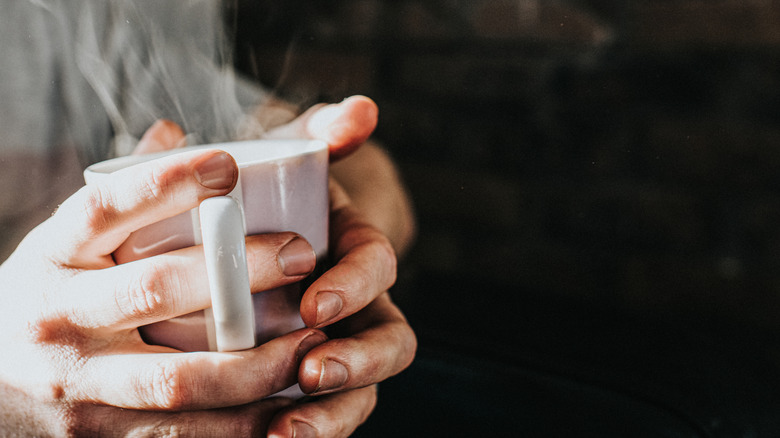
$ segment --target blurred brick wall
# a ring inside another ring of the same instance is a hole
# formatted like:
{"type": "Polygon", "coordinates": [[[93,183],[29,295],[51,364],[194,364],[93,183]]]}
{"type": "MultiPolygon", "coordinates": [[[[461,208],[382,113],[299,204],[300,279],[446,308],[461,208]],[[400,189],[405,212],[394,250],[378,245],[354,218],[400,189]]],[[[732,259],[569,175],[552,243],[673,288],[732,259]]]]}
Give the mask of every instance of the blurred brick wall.
{"type": "Polygon", "coordinates": [[[435,322],[452,326],[480,317],[491,331],[504,331],[514,325],[515,310],[536,299],[623,307],[646,313],[677,316],[690,312],[775,328],[780,306],[780,190],[780,4],[769,0],[635,0],[401,0],[289,1],[283,6],[248,0],[239,2],[237,59],[241,68],[303,106],[322,100],[335,101],[355,93],[371,95],[382,109],[377,136],[398,160],[415,200],[422,229],[418,242],[402,273],[415,296],[402,298],[411,317],[424,326],[430,317],[423,309],[446,302],[449,310],[435,322]]]}

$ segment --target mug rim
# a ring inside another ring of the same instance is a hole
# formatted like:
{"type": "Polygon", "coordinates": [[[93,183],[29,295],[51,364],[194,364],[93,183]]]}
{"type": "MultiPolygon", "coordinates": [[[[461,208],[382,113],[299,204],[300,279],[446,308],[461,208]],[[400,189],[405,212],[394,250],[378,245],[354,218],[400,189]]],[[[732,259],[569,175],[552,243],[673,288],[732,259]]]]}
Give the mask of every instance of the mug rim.
{"type": "Polygon", "coordinates": [[[250,148],[258,148],[269,153],[264,156],[240,161],[235,157],[239,168],[245,167],[257,164],[303,156],[327,150],[328,146],[324,141],[313,139],[256,139],[254,140],[246,140],[186,146],[165,151],[148,154],[123,156],[98,162],[87,167],[84,171],[84,176],[87,184],[96,179],[101,179],[117,171],[139,164],[180,153],[202,150],[222,150],[232,155],[250,148]]]}

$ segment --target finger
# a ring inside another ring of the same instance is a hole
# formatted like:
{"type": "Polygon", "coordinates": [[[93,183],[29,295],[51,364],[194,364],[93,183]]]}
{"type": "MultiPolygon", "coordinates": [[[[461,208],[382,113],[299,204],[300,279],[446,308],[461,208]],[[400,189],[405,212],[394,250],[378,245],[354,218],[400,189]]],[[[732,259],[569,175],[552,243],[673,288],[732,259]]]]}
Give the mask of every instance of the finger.
{"type": "Polygon", "coordinates": [[[292,404],[292,400],[274,397],[244,406],[209,410],[169,413],[119,409],[114,407],[83,404],[75,407],[69,417],[68,436],[112,437],[119,436],[175,436],[198,437],[253,437],[265,436],[268,425],[273,417],[279,410],[292,404]]]}
{"type": "Polygon", "coordinates": [[[63,203],[46,226],[54,228],[48,235],[60,236],[57,242],[47,242],[47,252],[64,265],[88,268],[107,267],[113,264],[110,255],[132,232],[144,226],[192,209],[207,197],[227,194],[236,184],[238,173],[236,163],[230,155],[222,151],[210,150],[183,153],[136,165],[120,170],[95,183],[85,186],[63,203]]]}
{"type": "Polygon", "coordinates": [[[66,387],[66,394],[76,400],[102,403],[125,408],[174,411],[218,408],[245,404],[265,398],[291,386],[296,382],[297,372],[301,357],[312,348],[327,340],[323,333],[315,330],[303,329],[274,339],[254,349],[229,353],[223,352],[161,353],[162,348],[141,344],[134,347],[139,351],[148,353],[118,354],[128,349],[128,345],[117,346],[117,354],[106,354],[89,359],[72,377],[80,382],[66,387]]]}
{"type": "Polygon", "coordinates": [[[300,403],[284,409],[274,417],[268,429],[268,437],[278,438],[287,437],[346,437],[352,434],[358,426],[364,423],[376,405],[377,393],[375,385],[350,391],[321,397],[309,403],[300,403]]]}
{"type": "Polygon", "coordinates": [[[331,159],[337,159],[347,155],[361,144],[366,141],[376,127],[378,116],[378,108],[372,100],[364,96],[353,96],[336,105],[329,105],[315,112],[306,123],[306,131],[314,138],[322,140],[329,144],[331,159]]]}
{"type": "Polygon", "coordinates": [[[0,412],[0,437],[40,436],[109,437],[150,436],[233,437],[265,436],[270,421],[279,410],[295,403],[290,399],[275,397],[241,406],[209,410],[177,412],[162,412],[131,410],[90,403],[64,403],[60,400],[53,402],[45,402],[0,381],[0,398],[3,408],[0,412]]]}
{"type": "Polygon", "coordinates": [[[286,125],[273,129],[266,134],[265,138],[310,138],[325,141],[329,146],[331,160],[336,160],[349,154],[361,144],[367,140],[376,127],[378,119],[378,108],[372,100],[364,96],[353,96],[337,104],[323,105],[314,106],[292,122],[286,125]]]}
{"type": "MultiPolygon", "coordinates": [[[[203,309],[211,305],[211,298],[203,250],[199,246],[187,248],[105,269],[85,271],[74,277],[69,285],[74,294],[59,294],[59,308],[64,309],[71,322],[85,328],[103,328],[108,327],[118,330],[132,328],[164,320],[203,309]],[[103,290],[107,293],[95,294],[94,290],[103,290]]],[[[316,264],[316,256],[312,246],[304,239],[295,233],[277,233],[246,237],[247,261],[251,290],[255,292],[267,290],[301,280],[313,270],[316,264]]]]}
{"type": "Polygon", "coordinates": [[[139,155],[165,151],[174,148],[183,146],[186,142],[186,135],[178,124],[169,120],[161,119],[153,124],[144,134],[136,147],[131,154],[135,155],[139,155]]]}
{"type": "Polygon", "coordinates": [[[417,346],[415,334],[399,310],[390,300],[389,294],[385,293],[364,310],[344,322],[349,324],[347,331],[354,334],[349,337],[331,340],[309,352],[303,360],[298,378],[302,390],[308,394],[320,394],[352,388],[357,388],[380,382],[402,371],[413,361],[417,346]]]}
{"type": "Polygon", "coordinates": [[[301,315],[305,323],[310,327],[323,327],[352,314],[363,308],[385,290],[389,289],[396,280],[396,257],[391,244],[381,232],[361,219],[360,215],[349,204],[345,194],[336,185],[332,185],[332,202],[330,220],[330,234],[336,238],[333,243],[333,254],[338,263],[326,272],[309,287],[302,298],[301,307],[301,315]]]}

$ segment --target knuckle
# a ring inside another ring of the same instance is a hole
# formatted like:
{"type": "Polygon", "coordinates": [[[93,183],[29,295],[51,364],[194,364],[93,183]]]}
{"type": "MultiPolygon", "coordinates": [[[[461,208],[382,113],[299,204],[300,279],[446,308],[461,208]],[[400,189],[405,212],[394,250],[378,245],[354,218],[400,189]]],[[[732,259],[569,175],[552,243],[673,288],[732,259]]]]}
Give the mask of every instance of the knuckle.
{"type": "Polygon", "coordinates": [[[395,262],[396,256],[395,251],[392,245],[387,237],[378,230],[374,229],[369,241],[373,248],[384,258],[391,259],[395,262]]]}
{"type": "Polygon", "coordinates": [[[122,292],[117,295],[117,305],[122,313],[127,317],[132,319],[165,316],[170,308],[166,292],[171,268],[164,264],[151,266],[140,274],[136,282],[132,283],[125,289],[121,289],[122,292]]]}
{"type": "Polygon", "coordinates": [[[393,351],[386,356],[385,370],[387,375],[394,375],[409,367],[414,360],[418,347],[418,343],[416,335],[410,325],[404,320],[396,320],[387,325],[388,330],[387,337],[394,347],[393,351]]]}
{"type": "Polygon", "coordinates": [[[152,436],[163,438],[174,438],[188,436],[186,429],[180,424],[157,424],[154,429],[152,436]]]}
{"type": "MultiPolygon", "coordinates": [[[[359,426],[366,422],[376,407],[377,399],[377,394],[376,385],[374,384],[362,388],[356,389],[354,395],[359,402],[350,414],[336,417],[329,416],[328,421],[329,424],[320,424],[319,427],[325,430],[328,436],[341,437],[347,437],[352,435],[359,426]]],[[[325,418],[320,418],[321,422],[325,418]]]]}
{"type": "Polygon", "coordinates": [[[381,238],[375,239],[368,243],[368,250],[375,254],[379,258],[382,269],[378,273],[379,276],[384,289],[390,288],[395,282],[397,278],[397,260],[395,251],[388,239],[381,235],[381,238]]]}
{"type": "Polygon", "coordinates": [[[412,328],[407,324],[403,324],[402,332],[403,344],[402,353],[397,356],[401,359],[402,369],[408,368],[414,360],[416,356],[418,345],[417,337],[412,328]]]}
{"type": "Polygon", "coordinates": [[[66,404],[59,405],[58,410],[54,416],[59,422],[56,436],[71,437],[94,437],[115,436],[119,435],[116,429],[117,424],[112,416],[112,408],[101,406],[97,404],[89,402],[80,402],[76,403],[66,404]]]}
{"type": "Polygon", "coordinates": [[[364,410],[363,411],[359,423],[362,424],[366,422],[376,407],[378,400],[378,384],[373,384],[363,389],[367,392],[368,401],[363,405],[364,410]]]}
{"type": "Polygon", "coordinates": [[[149,404],[154,407],[166,410],[180,410],[185,408],[191,404],[191,392],[187,384],[186,371],[186,367],[180,365],[164,362],[155,365],[152,371],[152,377],[149,385],[144,387],[148,392],[149,404]]]}
{"type": "Polygon", "coordinates": [[[355,374],[359,375],[359,379],[354,380],[362,380],[362,383],[373,383],[380,376],[388,375],[388,365],[385,359],[378,355],[365,358],[359,369],[355,374]]]}
{"type": "Polygon", "coordinates": [[[84,436],[89,430],[90,418],[84,405],[77,405],[62,408],[55,415],[61,425],[63,436],[72,437],[84,436]]]}
{"type": "Polygon", "coordinates": [[[388,346],[381,353],[367,354],[355,361],[355,370],[356,380],[365,383],[373,383],[388,377],[394,376],[406,369],[412,364],[415,358],[417,349],[417,339],[411,327],[405,323],[397,322],[388,324],[384,338],[388,346]]]}
{"type": "Polygon", "coordinates": [[[397,259],[395,251],[392,245],[389,240],[383,234],[380,239],[376,240],[374,245],[377,247],[376,249],[382,256],[391,267],[395,270],[397,263],[397,259]]]}
{"type": "Polygon", "coordinates": [[[169,191],[169,187],[171,184],[171,176],[169,171],[154,166],[142,180],[139,186],[139,190],[141,198],[149,200],[153,202],[161,202],[165,200],[169,191]]]}
{"type": "MultiPolygon", "coordinates": [[[[25,335],[30,342],[44,348],[49,348],[53,350],[48,353],[54,354],[58,358],[64,358],[70,361],[73,361],[80,358],[79,352],[87,348],[90,342],[90,335],[81,328],[74,324],[65,316],[57,316],[55,317],[40,317],[27,322],[25,335]]],[[[75,361],[72,365],[79,365],[75,361]]]]}
{"type": "Polygon", "coordinates": [[[113,197],[110,192],[99,186],[95,186],[85,194],[84,205],[85,220],[84,225],[90,235],[97,235],[102,233],[111,228],[117,221],[119,213],[115,205],[113,197]]]}

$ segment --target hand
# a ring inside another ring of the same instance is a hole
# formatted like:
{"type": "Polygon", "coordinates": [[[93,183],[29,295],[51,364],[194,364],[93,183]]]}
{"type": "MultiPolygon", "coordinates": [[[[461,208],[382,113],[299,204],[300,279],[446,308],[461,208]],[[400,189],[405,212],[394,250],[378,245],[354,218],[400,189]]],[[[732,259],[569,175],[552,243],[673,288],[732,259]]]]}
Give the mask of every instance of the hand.
{"type": "MultiPolygon", "coordinates": [[[[330,145],[331,161],[339,161],[338,181],[331,182],[331,252],[336,265],[312,284],[302,298],[301,314],[308,327],[328,327],[333,338],[306,354],[298,374],[298,380],[303,390],[313,396],[308,401],[292,403],[274,417],[268,429],[269,436],[347,436],[368,417],[376,403],[376,383],[405,369],[412,361],[416,348],[415,336],[402,314],[390,299],[387,289],[395,282],[396,250],[402,250],[411,238],[410,208],[399,181],[393,174],[389,160],[377,150],[358,149],[373,131],[377,120],[377,107],[370,99],[358,96],[335,105],[318,105],[288,123],[265,133],[265,138],[314,138],[326,141],[330,145]],[[363,202],[357,207],[338,182],[347,182],[363,202]],[[367,187],[374,188],[374,193],[356,192],[367,187]],[[400,214],[403,220],[386,220],[400,214]],[[384,177],[380,182],[375,181],[377,176],[384,177]],[[398,237],[391,241],[385,235],[398,237]]],[[[148,144],[172,144],[171,137],[164,131],[148,137],[162,139],[148,144]]]]}
{"type": "Polygon", "coordinates": [[[294,436],[347,436],[367,418],[375,406],[377,397],[375,384],[405,369],[412,361],[416,348],[415,336],[402,314],[392,302],[387,291],[395,278],[395,257],[389,242],[373,227],[362,221],[343,191],[334,183],[331,193],[333,206],[331,217],[331,231],[334,236],[333,253],[339,263],[313,283],[303,296],[301,310],[303,318],[310,327],[329,327],[330,340],[307,353],[299,371],[298,381],[303,391],[316,397],[307,403],[291,405],[276,416],[269,428],[269,436],[289,437],[294,436]]]}
{"type": "MultiPolygon", "coordinates": [[[[197,206],[202,199],[228,193],[236,183],[237,169],[232,157],[217,151],[199,151],[169,157],[120,171],[98,184],[85,186],[63,203],[55,214],[30,233],[0,268],[0,325],[3,335],[0,342],[0,412],[0,434],[41,435],[114,435],[119,433],[245,435],[249,432],[265,433],[270,416],[290,401],[264,398],[296,382],[301,358],[313,347],[325,341],[325,335],[317,329],[303,329],[278,338],[252,350],[229,353],[208,352],[186,353],[144,343],[136,327],[205,308],[210,303],[200,249],[189,248],[117,266],[110,255],[133,230],[197,206]]],[[[298,236],[289,233],[248,237],[247,250],[250,266],[263,267],[249,270],[254,291],[301,280],[307,273],[284,274],[284,247],[298,236]]],[[[164,125],[157,125],[141,144],[142,151],[160,132],[164,125]]]]}
{"type": "MultiPolygon", "coordinates": [[[[386,178],[387,183],[378,187],[380,191],[359,198],[368,200],[357,207],[335,179],[331,184],[331,252],[336,264],[309,287],[302,298],[301,315],[309,327],[320,328],[329,326],[329,333],[333,338],[305,354],[298,377],[302,389],[315,397],[304,403],[292,404],[275,416],[269,428],[269,436],[346,436],[368,417],[376,402],[376,383],[405,369],[412,362],[416,348],[416,337],[398,308],[392,302],[387,291],[396,279],[396,250],[408,242],[410,225],[405,224],[406,237],[393,240],[399,243],[394,247],[385,235],[394,235],[396,221],[382,221],[382,231],[363,213],[368,210],[377,213],[369,217],[394,216],[400,213],[410,215],[409,208],[394,208],[406,197],[396,178],[386,178]],[[388,199],[392,202],[369,203],[373,200],[384,201],[388,199]]],[[[357,149],[368,137],[376,125],[377,111],[375,104],[365,97],[352,97],[339,104],[314,107],[292,122],[267,134],[271,137],[304,137],[322,139],[330,145],[331,161],[340,160],[342,180],[365,174],[360,169],[378,168],[377,176],[392,174],[387,161],[375,153],[363,154],[357,149]],[[361,160],[350,164],[346,162],[358,156],[361,160]]],[[[351,187],[377,187],[374,181],[356,181],[352,178],[351,187]]]]}

